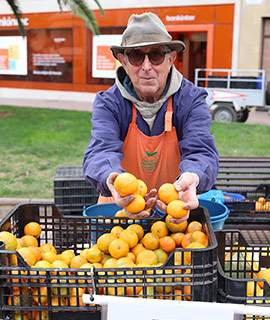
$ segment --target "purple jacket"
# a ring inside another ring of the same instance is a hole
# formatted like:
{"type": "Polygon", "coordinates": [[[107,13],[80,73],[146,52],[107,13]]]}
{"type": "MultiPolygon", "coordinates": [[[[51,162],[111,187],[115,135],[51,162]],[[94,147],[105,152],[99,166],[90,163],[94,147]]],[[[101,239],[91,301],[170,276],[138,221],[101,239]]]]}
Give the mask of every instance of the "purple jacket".
{"type": "MultiPolygon", "coordinates": [[[[181,163],[178,165],[182,173],[187,172],[191,172],[196,173],[199,177],[200,181],[197,187],[197,192],[202,193],[210,190],[215,182],[218,173],[219,165],[219,161],[218,152],[216,148],[214,137],[210,132],[211,124],[211,117],[205,99],[207,95],[205,90],[197,87],[188,80],[183,79],[180,89],[173,96],[173,126],[176,128],[181,156],[181,163]]],[[[132,119],[132,113],[131,102],[123,98],[117,86],[115,84],[105,92],[99,92],[96,96],[93,107],[92,122],[91,139],[89,144],[85,151],[83,163],[83,170],[86,181],[94,185],[101,194],[105,196],[110,196],[111,194],[106,185],[106,180],[111,172],[125,172],[121,167],[123,156],[122,149],[124,140],[128,131],[129,125],[132,119]]],[[[164,130],[164,118],[168,102],[168,99],[158,112],[151,132],[149,132],[149,127],[138,112],[136,122],[139,129],[146,135],[151,136],[160,135],[164,130]]]]}

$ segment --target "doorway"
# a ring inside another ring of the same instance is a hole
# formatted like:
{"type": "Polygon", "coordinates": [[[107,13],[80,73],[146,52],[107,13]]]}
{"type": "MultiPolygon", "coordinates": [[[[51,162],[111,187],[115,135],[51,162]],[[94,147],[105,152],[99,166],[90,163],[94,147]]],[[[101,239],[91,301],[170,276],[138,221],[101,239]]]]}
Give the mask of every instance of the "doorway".
{"type": "Polygon", "coordinates": [[[186,50],[184,52],[178,53],[175,63],[175,67],[182,73],[184,77],[193,82],[194,82],[195,68],[206,68],[207,39],[207,32],[180,32],[182,33],[175,32],[171,33],[173,40],[180,40],[184,42],[186,46],[186,50]]]}

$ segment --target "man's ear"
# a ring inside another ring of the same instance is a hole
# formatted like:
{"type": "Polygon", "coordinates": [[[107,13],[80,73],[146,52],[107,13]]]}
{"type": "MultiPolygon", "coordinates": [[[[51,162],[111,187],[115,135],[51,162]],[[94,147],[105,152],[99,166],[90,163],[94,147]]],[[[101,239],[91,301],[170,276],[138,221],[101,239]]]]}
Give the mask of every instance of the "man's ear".
{"type": "Polygon", "coordinates": [[[173,64],[175,60],[177,55],[176,51],[171,51],[170,54],[169,60],[172,67],[172,63],[173,64]]]}
{"type": "Polygon", "coordinates": [[[117,57],[119,61],[125,69],[126,66],[126,63],[124,58],[124,54],[123,53],[119,53],[118,52],[117,57]]]}

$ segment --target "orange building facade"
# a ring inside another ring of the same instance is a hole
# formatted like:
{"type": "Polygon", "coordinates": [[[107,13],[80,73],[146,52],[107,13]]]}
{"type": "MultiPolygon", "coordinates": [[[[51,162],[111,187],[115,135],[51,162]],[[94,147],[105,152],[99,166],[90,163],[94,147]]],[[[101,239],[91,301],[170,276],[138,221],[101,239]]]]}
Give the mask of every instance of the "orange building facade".
{"type": "MultiPolygon", "coordinates": [[[[22,56],[16,43],[8,44],[11,38],[19,35],[13,15],[0,15],[0,87],[11,88],[53,90],[80,92],[94,92],[105,90],[114,83],[113,77],[106,77],[106,73],[94,77],[93,62],[94,55],[93,36],[82,20],[68,12],[51,12],[49,13],[31,13],[23,15],[23,20],[26,32],[26,40],[25,44],[26,52],[25,61],[19,60],[22,56]],[[16,73],[16,67],[25,67],[16,73]],[[7,51],[5,46],[9,46],[11,50],[7,51]],[[1,44],[1,38],[6,45],[1,44]]],[[[120,35],[126,27],[129,16],[134,13],[139,14],[148,11],[156,13],[160,18],[173,38],[183,40],[187,48],[184,52],[178,55],[175,65],[183,74],[187,78],[193,81],[195,68],[232,68],[234,14],[234,4],[217,4],[215,5],[199,5],[175,7],[162,7],[137,9],[111,9],[105,10],[105,16],[101,15],[99,11],[95,11],[101,35],[120,35]]],[[[113,59],[111,54],[103,65],[104,69],[113,67],[108,63],[113,59]]],[[[110,52],[105,50],[106,42],[101,48],[101,52],[110,52]]]]}

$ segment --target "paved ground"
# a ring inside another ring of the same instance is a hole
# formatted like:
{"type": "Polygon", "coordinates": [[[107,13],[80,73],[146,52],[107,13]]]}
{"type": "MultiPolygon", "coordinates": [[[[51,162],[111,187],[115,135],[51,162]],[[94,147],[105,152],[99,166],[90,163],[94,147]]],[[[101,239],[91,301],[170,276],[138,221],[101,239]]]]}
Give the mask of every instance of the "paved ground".
{"type": "MultiPolygon", "coordinates": [[[[33,99],[28,99],[0,98],[0,105],[11,105],[33,107],[39,108],[62,109],[68,110],[87,111],[92,112],[93,98],[89,102],[81,101],[63,101],[51,100],[39,99],[41,100],[33,99]]],[[[16,205],[20,203],[37,201],[42,202],[54,201],[54,199],[24,199],[4,198],[0,198],[0,220],[16,205]]],[[[248,120],[245,122],[248,124],[259,124],[270,125],[270,109],[262,111],[256,111],[255,109],[250,112],[248,120]]]]}

